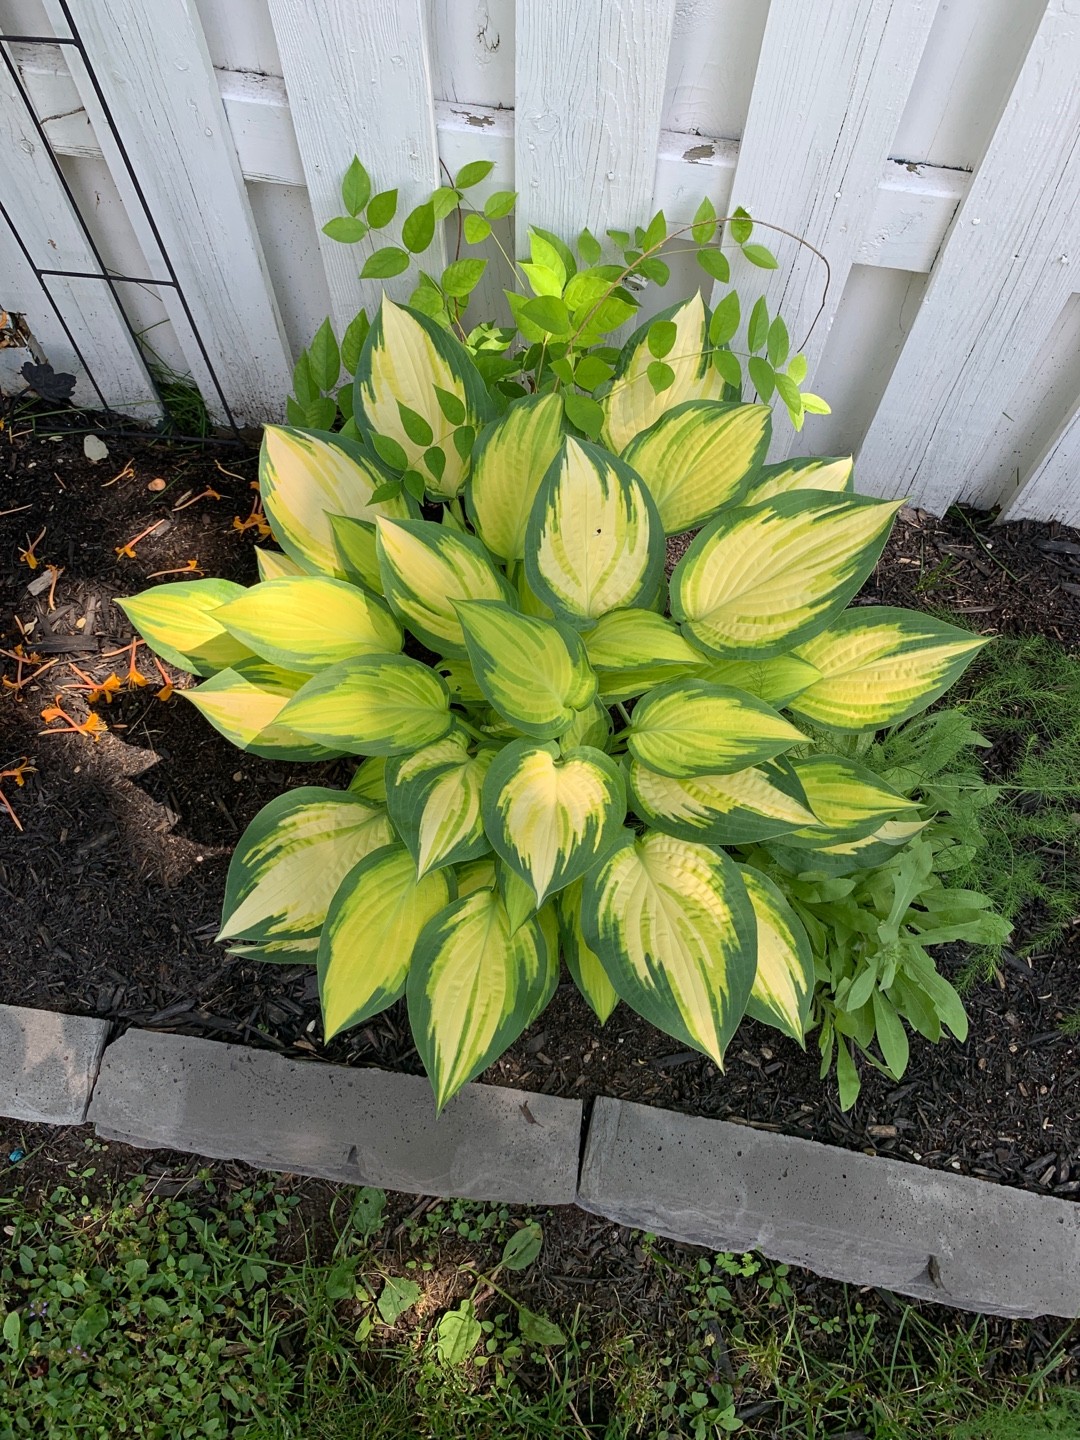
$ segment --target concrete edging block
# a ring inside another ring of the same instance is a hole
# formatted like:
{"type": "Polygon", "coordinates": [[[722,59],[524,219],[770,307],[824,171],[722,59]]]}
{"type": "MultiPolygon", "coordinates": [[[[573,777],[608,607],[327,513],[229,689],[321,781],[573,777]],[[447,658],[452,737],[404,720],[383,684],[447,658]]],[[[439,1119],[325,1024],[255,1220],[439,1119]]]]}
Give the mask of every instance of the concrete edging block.
{"type": "Polygon", "coordinates": [[[421,1194],[544,1205],[571,1204],[576,1198],[582,1102],[478,1084],[467,1085],[437,1119],[431,1089],[425,1078],[318,1062],[297,1062],[265,1051],[173,1034],[130,1030],[106,1049],[88,1117],[100,1136],[145,1148],[161,1146],[219,1158],[239,1159],[260,1167],[421,1194]]]}
{"type": "Polygon", "coordinates": [[[1080,1311],[1080,1206],[987,1182],[738,1125],[605,1098],[596,1100],[587,1137],[578,1201],[583,1208],[620,1223],[717,1250],[757,1250],[776,1260],[796,1264],[833,1279],[874,1286],[960,1308],[1018,1318],[1049,1314],[1074,1318],[1080,1311]]]}
{"type": "Polygon", "coordinates": [[[107,1020],[61,1014],[17,1006],[0,1005],[0,1115],[25,1122],[75,1126],[83,1123],[110,1026],[107,1020]]]}

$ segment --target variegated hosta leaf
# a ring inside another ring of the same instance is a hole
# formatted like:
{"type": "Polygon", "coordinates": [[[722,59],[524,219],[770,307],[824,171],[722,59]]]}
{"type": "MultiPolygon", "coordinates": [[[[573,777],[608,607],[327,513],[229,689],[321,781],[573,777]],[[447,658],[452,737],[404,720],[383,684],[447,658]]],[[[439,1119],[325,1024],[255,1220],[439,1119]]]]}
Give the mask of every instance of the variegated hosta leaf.
{"type": "Polygon", "coordinates": [[[776,1028],[803,1044],[815,982],[813,956],[809,940],[801,921],[776,885],[763,874],[750,866],[740,866],[740,872],[755,913],[757,928],[757,967],[747,1011],[752,1018],[776,1028]]]}
{"type": "Polygon", "coordinates": [[[348,787],[350,792],[375,803],[386,804],[386,785],[385,778],[386,758],[382,756],[372,756],[362,761],[354,773],[348,787]]]}
{"type": "Polygon", "coordinates": [[[752,507],[724,511],[697,536],[674,570],[671,583],[671,612],[697,644],[723,658],[769,658],[804,642],[835,618],[870,574],[885,543],[893,517],[903,502],[798,490],[752,507]]]}
{"type": "Polygon", "coordinates": [[[282,552],[255,546],[256,561],[260,581],[264,581],[309,573],[294,560],[282,552]]]}
{"type": "Polygon", "coordinates": [[[340,569],[350,582],[360,584],[375,594],[382,594],[382,579],[378,559],[375,524],[373,520],[365,520],[339,515],[330,515],[329,521],[340,569]]]}
{"type": "Polygon", "coordinates": [[[722,775],[699,775],[681,780],[658,774],[633,759],[627,769],[636,812],[654,828],[677,837],[724,845],[748,844],[782,835],[801,826],[816,824],[816,818],[806,805],[801,789],[792,772],[782,765],[757,766],[722,775]]]}
{"type": "Polygon", "coordinates": [[[822,677],[802,692],[791,708],[815,722],[840,731],[872,730],[903,721],[926,708],[957,680],[987,640],[922,613],[898,608],[867,606],[851,610],[801,647],[800,654],[818,669],[822,677]]]}
{"type": "Polygon", "coordinates": [[[899,793],[872,772],[850,760],[830,755],[813,755],[788,761],[803,789],[808,805],[819,821],[818,827],[799,829],[784,837],[784,844],[817,848],[859,839],[873,833],[887,820],[896,817],[910,818],[911,812],[918,811],[918,804],[899,793]]]}
{"type": "Polygon", "coordinates": [[[317,936],[337,887],[348,871],[368,853],[391,842],[394,836],[385,809],[370,804],[353,794],[320,787],[301,787],[282,794],[260,810],[238,842],[229,866],[219,939],[236,936],[264,946],[271,942],[317,936]]]}
{"type": "Polygon", "coordinates": [[[669,410],[648,430],[634,437],[621,456],[639,474],[655,501],[666,533],[672,535],[700,526],[719,508],[737,501],[755,477],[766,455],[771,434],[771,409],[761,404],[727,404],[712,400],[690,400],[669,410]]]}
{"type": "Polygon", "coordinates": [[[868,836],[856,840],[820,847],[816,853],[854,862],[857,868],[869,867],[887,861],[895,850],[906,844],[923,830],[931,821],[922,819],[906,820],[888,820],[868,836]]]}
{"type": "Polygon", "coordinates": [[[474,707],[486,705],[486,698],[476,681],[469,663],[467,659],[452,659],[438,662],[436,669],[443,678],[455,702],[474,707]]]}
{"type": "Polygon", "coordinates": [[[707,339],[708,316],[700,292],[696,291],[688,300],[658,313],[653,319],[635,330],[624,347],[610,392],[602,402],[604,411],[603,442],[619,455],[636,435],[652,426],[662,415],[684,402],[693,399],[722,399],[725,384],[712,364],[707,339]],[[659,393],[655,392],[648,376],[648,369],[654,358],[648,344],[648,331],[656,320],[670,320],[676,325],[676,338],[664,361],[674,373],[673,384],[659,393]]]}
{"type": "Polygon", "coordinates": [[[329,1039],[386,1008],[402,995],[416,943],[422,928],[454,899],[453,872],[441,870],[418,879],[412,856],[402,845],[389,844],[368,854],[343,877],[331,900],[317,955],[325,1040],[329,1039]]]}
{"type": "Polygon", "coordinates": [[[458,495],[469,469],[470,444],[462,457],[454,432],[470,426],[474,433],[491,417],[487,390],[468,353],[452,335],[419,311],[397,305],[385,296],[366,339],[357,366],[354,391],[354,419],[364,437],[378,434],[396,441],[404,451],[409,465],[425,476],[429,493],[444,499],[458,495]],[[435,474],[423,463],[426,450],[437,446],[445,457],[441,474],[435,474]],[[401,407],[415,418],[406,426],[401,407]],[[438,389],[451,398],[441,406],[438,389]],[[443,405],[453,411],[456,418],[447,418],[443,405]]]}
{"type": "Polygon", "coordinates": [[[311,673],[356,655],[393,653],[402,647],[401,629],[385,604],[358,587],[327,577],[305,575],[286,577],[257,584],[215,611],[215,618],[235,639],[262,658],[287,669],[311,673]]]}
{"type": "Polygon", "coordinates": [[[665,615],[639,609],[627,609],[602,615],[583,637],[590,664],[600,677],[600,689],[605,695],[605,676],[609,671],[617,679],[620,671],[654,671],[658,678],[651,683],[658,684],[706,663],[706,659],[665,615]]]}
{"type": "Polygon", "coordinates": [[[626,465],[598,447],[568,437],[540,487],[527,526],[525,573],[533,592],[567,622],[582,628],[609,611],[627,606],[652,593],[663,572],[664,536],[655,505],[639,478],[626,465]]]}
{"type": "Polygon", "coordinates": [[[610,712],[598,698],[584,708],[575,712],[570,725],[559,738],[560,751],[564,752],[584,746],[604,749],[612,732],[612,722],[610,712]]]}
{"type": "Polygon", "coordinates": [[[479,859],[456,866],[454,872],[457,886],[458,898],[463,898],[481,889],[493,889],[497,886],[496,863],[495,857],[490,854],[479,859]]]}
{"type": "Polygon", "coordinates": [[[627,811],[623,776],[617,764],[601,751],[586,746],[559,756],[556,746],[517,741],[506,746],[494,759],[483,787],[483,815],[488,838],[501,858],[534,888],[538,905],[591,868],[618,835],[627,811]]]}
{"type": "Polygon", "coordinates": [[[495,751],[485,749],[470,758],[464,736],[452,734],[409,755],[390,760],[386,774],[389,813],[397,831],[408,846],[420,875],[447,865],[479,857],[490,849],[481,814],[481,790],[495,751]]]}
{"type": "Polygon", "coordinates": [[[517,603],[523,613],[545,619],[554,619],[553,609],[535,595],[526,577],[524,561],[518,559],[508,571],[508,578],[517,597],[517,603]]]}
{"type": "Polygon", "coordinates": [[[562,396],[552,393],[542,396],[530,396],[512,403],[503,417],[484,429],[474,452],[472,470],[466,493],[467,507],[475,529],[489,550],[508,562],[524,556],[526,527],[534,497],[561,444],[562,396]]]}
{"type": "Polygon", "coordinates": [[[581,908],[584,880],[580,879],[558,893],[555,898],[563,956],[573,979],[583,997],[603,1025],[617,1005],[619,997],[598,957],[586,942],[581,926],[581,908]]]}
{"type": "Polygon", "coordinates": [[[582,931],[622,998],[658,1028],[707,1054],[722,1068],[724,1048],[745,1012],[756,969],[756,929],[753,909],[736,865],[723,851],[649,831],[640,841],[631,835],[585,878],[582,908],[582,931]]]}
{"type": "Polygon", "coordinates": [[[429,521],[378,521],[377,546],[384,592],[395,612],[414,635],[441,654],[465,655],[465,643],[454,602],[470,600],[498,600],[513,606],[514,594],[479,542],[472,536],[455,532],[429,521]]]}
{"type": "Polygon", "coordinates": [[[747,497],[747,503],[754,504],[790,491],[805,490],[836,492],[851,492],[853,488],[853,461],[851,456],[839,458],[794,458],[772,465],[764,466],[753,479],[747,497]]]}
{"type": "Polygon", "coordinates": [[[729,660],[711,659],[694,677],[747,691],[777,708],[783,707],[819,678],[819,673],[814,666],[798,656],[786,654],[763,660],[729,660]]]}
{"type": "Polygon", "coordinates": [[[520,732],[546,741],[568,730],[577,712],[591,703],[598,685],[580,637],[567,625],[526,616],[495,600],[457,603],[456,607],[475,680],[489,703],[520,732]]]}
{"type": "Polygon", "coordinates": [[[251,961],[289,966],[301,964],[313,965],[317,962],[319,936],[314,936],[270,942],[264,945],[253,943],[228,944],[224,947],[229,955],[251,961]]]}
{"type": "Polygon", "coordinates": [[[309,679],[282,712],[281,722],[309,737],[349,753],[386,756],[407,753],[441,738],[450,727],[449,694],[440,676],[419,661],[400,655],[375,655],[340,662],[309,679]]]}
{"type": "Polygon", "coordinates": [[[244,587],[225,579],[208,578],[157,585],[133,597],[118,598],[116,602],[152,650],[178,668],[204,676],[210,676],[251,656],[251,650],[227,633],[213,613],[221,606],[245,593],[244,587]]]}
{"type": "Polygon", "coordinates": [[[692,679],[667,683],[649,692],[635,706],[626,740],[631,754],[652,771],[677,778],[735,772],[768,760],[806,738],[767,704],[740,690],[692,679]]]}
{"type": "Polygon", "coordinates": [[[406,496],[371,504],[371,496],[390,476],[355,443],[340,435],[325,435],[279,426],[265,426],[259,464],[259,486],[267,519],[281,548],[306,571],[347,578],[336,551],[330,517],[337,514],[373,521],[377,514],[406,517],[411,511],[406,496]]]}
{"type": "Polygon", "coordinates": [[[496,863],[496,878],[497,888],[506,910],[511,933],[515,931],[527,920],[537,915],[536,895],[531,885],[509,866],[499,859],[496,863]]]}
{"type": "Polygon", "coordinates": [[[176,692],[196,707],[213,726],[232,743],[247,752],[267,758],[284,760],[313,761],[335,757],[345,753],[346,747],[338,742],[320,743],[299,732],[280,720],[281,713],[308,679],[307,675],[284,670],[266,661],[253,657],[217,674],[196,688],[176,692]]]}
{"type": "Polygon", "coordinates": [[[551,953],[541,924],[531,919],[512,932],[503,901],[495,890],[481,889],[447,907],[427,923],[419,936],[406,986],[411,1030],[441,1110],[456,1092],[494,1061],[535,1017],[554,993],[558,977],[558,956],[551,953]]]}

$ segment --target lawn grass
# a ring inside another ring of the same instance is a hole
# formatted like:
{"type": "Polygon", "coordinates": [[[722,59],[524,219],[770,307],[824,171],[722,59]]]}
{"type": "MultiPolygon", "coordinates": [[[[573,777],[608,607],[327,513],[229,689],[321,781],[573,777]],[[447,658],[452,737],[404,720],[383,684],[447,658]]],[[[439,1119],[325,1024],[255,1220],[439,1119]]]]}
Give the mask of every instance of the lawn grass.
{"type": "Polygon", "coordinates": [[[1048,1440],[1080,1433],[1080,1403],[1061,1381],[1071,1379],[1076,1338],[1069,1327],[996,1322],[834,1285],[752,1256],[715,1255],[613,1227],[571,1211],[538,1212],[458,1202],[431,1202],[218,1166],[190,1170],[179,1194],[157,1194],[162,1179],[104,1177],[121,1148],[88,1141],[86,1155],[68,1167],[63,1183],[0,1198],[0,1438],[243,1437],[249,1440],[497,1440],[507,1437],[632,1440],[739,1435],[797,1440],[1048,1440]],[[566,1277],[576,1264],[599,1278],[566,1277]]]}

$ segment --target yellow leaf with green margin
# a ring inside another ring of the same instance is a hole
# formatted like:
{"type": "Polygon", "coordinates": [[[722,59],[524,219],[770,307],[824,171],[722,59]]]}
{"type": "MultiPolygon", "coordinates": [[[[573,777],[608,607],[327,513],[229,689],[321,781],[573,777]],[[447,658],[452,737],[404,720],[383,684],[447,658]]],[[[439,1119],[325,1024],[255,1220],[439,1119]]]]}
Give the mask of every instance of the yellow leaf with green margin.
{"type": "Polygon", "coordinates": [[[528,396],[511,404],[505,415],[482,431],[474,455],[473,466],[466,493],[466,503],[476,531],[488,549],[507,562],[522,558],[525,552],[526,525],[535,495],[562,442],[563,397],[551,393],[543,396],[528,396]]]}
{"type": "Polygon", "coordinates": [[[665,684],[649,692],[636,704],[627,733],[627,744],[631,755],[654,772],[676,778],[736,772],[770,759],[806,738],[766,703],[742,691],[690,678],[665,684]]]}
{"type": "Polygon", "coordinates": [[[905,797],[868,769],[842,757],[827,755],[813,755],[788,761],[805,793],[808,805],[818,819],[818,827],[798,829],[784,838],[784,845],[819,848],[860,839],[873,833],[886,821],[895,817],[911,818],[911,813],[918,810],[918,803],[905,797]]]}
{"type": "Polygon", "coordinates": [[[781,709],[819,678],[820,671],[799,656],[785,654],[762,660],[730,660],[712,659],[696,672],[696,678],[741,689],[781,709]]]}
{"type": "Polygon", "coordinates": [[[406,627],[424,643],[441,654],[464,656],[466,647],[455,602],[471,600],[496,600],[513,606],[514,593],[476,537],[446,529],[430,521],[379,521],[377,525],[377,547],[384,594],[406,627]]]}
{"type": "Polygon", "coordinates": [[[510,743],[499,752],[488,771],[483,794],[484,825],[490,842],[503,861],[534,889],[539,907],[552,894],[587,872],[618,837],[627,811],[623,776],[617,764],[600,750],[584,747],[559,756],[556,746],[524,740],[510,743]]]}
{"type": "Polygon", "coordinates": [[[260,945],[318,935],[334,893],[347,872],[365,856],[394,839],[386,809],[370,804],[354,794],[321,787],[300,787],[280,795],[261,809],[238,841],[229,866],[219,939],[235,936],[260,945]]]}
{"type": "Polygon", "coordinates": [[[722,658],[770,658],[804,643],[835,619],[871,573],[884,546],[895,513],[904,502],[798,490],[754,506],[725,511],[700,532],[675,568],[670,586],[672,615],[696,644],[722,658]]]}
{"type": "Polygon", "coordinates": [[[259,486],[266,517],[282,550],[305,570],[343,579],[347,577],[336,550],[330,517],[337,514],[372,521],[380,514],[405,518],[412,512],[406,496],[372,504],[371,495],[389,479],[389,473],[368,456],[359,445],[340,435],[324,435],[289,427],[265,426],[259,462],[259,486]]]}
{"type": "Polygon", "coordinates": [[[609,611],[634,604],[640,597],[651,595],[663,573],[664,536],[655,505],[641,481],[630,468],[599,447],[568,437],[537,493],[529,519],[526,540],[525,573],[532,591],[566,621],[582,629],[609,611]]]}
{"type": "Polygon", "coordinates": [[[272,759],[304,761],[316,761],[345,754],[345,745],[316,742],[280,720],[281,713],[308,680],[307,675],[285,670],[253,656],[215,675],[196,688],[178,691],[179,696],[195,706],[212,725],[233,744],[250,753],[272,759]]]}
{"type": "Polygon", "coordinates": [[[771,438],[771,409],[765,404],[726,404],[716,400],[691,400],[670,409],[646,431],[634,437],[621,456],[639,474],[654,499],[666,534],[673,535],[698,527],[723,506],[737,502],[760,470],[771,438]]]}
{"type": "Polygon", "coordinates": [[[602,1026],[620,1001],[619,997],[598,957],[585,940],[581,927],[581,904],[584,881],[580,879],[561,891],[555,898],[563,956],[576,986],[597,1017],[602,1026]]]}
{"type": "Polygon", "coordinates": [[[452,724],[448,692],[441,678],[426,665],[403,655],[374,655],[340,662],[308,679],[281,713],[281,722],[309,738],[350,753],[387,756],[409,752],[443,737],[452,724]]]}
{"type": "MultiPolygon", "coordinates": [[[[451,499],[459,493],[469,471],[470,449],[463,458],[454,440],[455,431],[467,425],[475,431],[492,416],[487,390],[467,351],[449,332],[418,311],[396,304],[385,295],[361,351],[356,371],[354,393],[354,420],[365,438],[377,433],[396,441],[404,451],[409,465],[424,475],[430,495],[451,499]],[[405,426],[401,412],[402,405],[422,422],[432,437],[421,443],[405,426]],[[441,476],[433,475],[424,464],[424,453],[433,446],[442,450],[445,460],[441,476]],[[441,390],[460,406],[460,418],[448,419],[437,391],[441,390]]],[[[339,513],[354,513],[340,506],[339,513]]]]}
{"type": "Polygon", "coordinates": [[[247,593],[244,587],[228,580],[209,578],[158,585],[131,597],[117,598],[116,602],[152,650],[178,668],[208,677],[252,656],[250,649],[227,633],[214,613],[223,605],[247,593]]]}
{"type": "Polygon", "coordinates": [[[305,568],[283,552],[270,550],[256,546],[255,552],[260,582],[264,581],[309,573],[305,568]]]}
{"type": "Polygon", "coordinates": [[[700,292],[696,291],[688,300],[660,312],[632,334],[622,352],[610,392],[602,402],[604,412],[603,441],[615,454],[621,454],[636,435],[649,428],[664,414],[686,401],[694,399],[723,399],[724,381],[711,363],[707,335],[707,313],[700,292]],[[673,383],[659,394],[654,390],[647,373],[654,357],[648,346],[648,331],[657,321],[670,320],[676,327],[676,338],[664,361],[674,373],[673,383]]]}
{"type": "Polygon", "coordinates": [[[920,612],[890,607],[865,606],[844,613],[829,628],[800,647],[800,655],[816,667],[822,677],[800,693],[791,708],[812,721],[839,731],[871,731],[896,724],[920,712],[953,685],[988,640],[920,612]]]}
{"type": "Polygon", "coordinates": [[[537,919],[528,920],[512,932],[503,900],[495,890],[480,889],[448,906],[425,925],[416,944],[406,986],[410,1026],[440,1111],[459,1089],[480,1073],[509,1046],[551,998],[558,981],[558,956],[552,955],[543,928],[537,919]]]}
{"type": "Polygon", "coordinates": [[[412,856],[403,845],[390,844],[367,855],[343,877],[333,897],[322,931],[317,960],[325,1040],[329,1039],[385,1009],[402,996],[417,939],[424,926],[454,899],[452,872],[437,871],[418,879],[412,856]]]}
{"type": "Polygon", "coordinates": [[[778,1029],[803,1045],[815,983],[813,955],[806,931],[795,912],[776,885],[758,870],[746,865],[738,867],[755,913],[757,928],[757,966],[747,1012],[750,1017],[778,1029]]]}
{"type": "Polygon", "coordinates": [[[579,635],[567,625],[524,615],[499,601],[458,602],[455,607],[460,622],[475,680],[491,706],[522,733],[545,741],[560,735],[570,727],[577,712],[591,703],[598,684],[579,635]]]}
{"type": "Polygon", "coordinates": [[[753,479],[746,499],[747,503],[754,504],[794,490],[810,490],[836,492],[851,492],[853,488],[853,459],[849,456],[836,458],[795,458],[772,465],[764,466],[753,479]]]}
{"type": "Polygon", "coordinates": [[[650,826],[676,837],[723,845],[753,844],[816,823],[794,776],[785,766],[767,765],[750,767],[727,774],[699,775],[682,779],[657,774],[636,760],[631,761],[627,772],[635,810],[650,826]]]}
{"type": "Polygon", "coordinates": [[[468,754],[466,737],[456,732],[410,755],[393,759],[387,765],[386,779],[389,812],[395,828],[408,847],[421,876],[434,869],[477,858],[491,849],[485,833],[481,809],[482,787],[495,751],[483,748],[475,757],[468,754]]]}
{"type": "Polygon", "coordinates": [[[260,582],[214,612],[216,620],[239,642],[264,659],[293,671],[314,672],[356,655],[393,653],[401,649],[402,633],[397,621],[383,602],[354,585],[326,577],[305,575],[260,582]]]}
{"type": "Polygon", "coordinates": [[[629,834],[586,878],[582,902],[582,929],[588,944],[599,957],[617,992],[633,1009],[666,1033],[710,1056],[722,1069],[725,1048],[746,1009],[756,971],[756,924],[753,908],[736,864],[721,850],[649,831],[640,840],[629,834]]]}

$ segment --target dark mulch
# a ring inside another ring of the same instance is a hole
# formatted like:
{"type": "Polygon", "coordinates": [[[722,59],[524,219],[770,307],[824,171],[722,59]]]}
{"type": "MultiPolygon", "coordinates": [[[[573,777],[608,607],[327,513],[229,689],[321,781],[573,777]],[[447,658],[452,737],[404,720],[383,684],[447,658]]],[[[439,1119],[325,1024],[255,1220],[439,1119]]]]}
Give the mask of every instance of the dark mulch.
{"type": "MultiPolygon", "coordinates": [[[[255,458],[232,449],[180,448],[153,441],[111,441],[109,458],[92,467],[83,457],[81,436],[54,439],[16,418],[0,435],[0,549],[0,648],[20,644],[57,663],[32,683],[0,695],[0,770],[25,757],[36,767],[22,788],[2,782],[23,830],[0,813],[0,892],[6,930],[0,960],[0,998],[13,1003],[114,1017],[118,1024],[178,1030],[350,1063],[420,1070],[402,1005],[323,1047],[313,971],[242,964],[212,944],[231,846],[260,806],[297,783],[345,784],[351,765],[289,766],[245,756],[224,742],[184,701],[156,699],[160,678],[143,649],[137,662],[152,684],[96,706],[110,730],[96,742],[81,734],[48,734],[40,711],[76,679],[72,663],[96,680],[126,672],[130,627],[111,599],[143,589],[153,574],[196,562],[205,573],[252,582],[256,530],[235,528],[252,510],[255,458]],[[26,590],[43,569],[30,570],[19,553],[45,527],[36,557],[62,567],[53,598],[26,590]],[[128,557],[116,554],[134,535],[161,521],[128,557]],[[209,487],[221,495],[183,504],[209,487]]],[[[1080,1040],[1060,1030],[1062,1018],[1080,1011],[1080,967],[1073,933],[1053,953],[1004,963],[998,979],[968,996],[972,1037],[966,1045],[913,1043],[912,1067],[899,1088],[871,1071],[855,1109],[841,1115],[832,1084],[818,1081],[815,1059],[773,1032],[748,1022],[738,1033],[724,1074],[621,1007],[602,1030],[568,982],[539,1023],[484,1077],[489,1081],[584,1097],[602,1093],[752,1123],[1066,1196],[1080,1193],[1080,1040]]],[[[1055,524],[992,525],[986,515],[955,511],[943,519],[903,511],[864,601],[958,611],[983,633],[1042,633],[1080,651],[1080,535],[1055,524]]],[[[61,704],[78,721],[88,714],[82,691],[65,689],[61,704]]],[[[16,661],[1,658],[7,682],[20,676],[16,661]]],[[[957,972],[964,958],[958,952],[943,968],[957,972]]]]}

